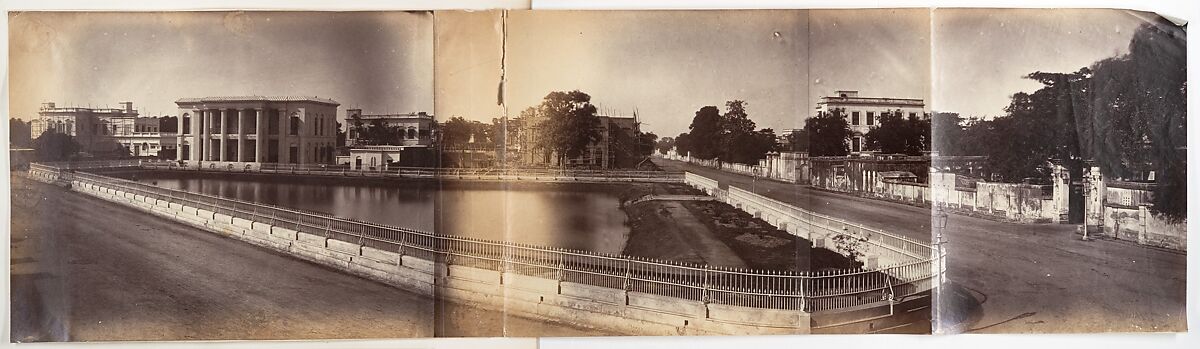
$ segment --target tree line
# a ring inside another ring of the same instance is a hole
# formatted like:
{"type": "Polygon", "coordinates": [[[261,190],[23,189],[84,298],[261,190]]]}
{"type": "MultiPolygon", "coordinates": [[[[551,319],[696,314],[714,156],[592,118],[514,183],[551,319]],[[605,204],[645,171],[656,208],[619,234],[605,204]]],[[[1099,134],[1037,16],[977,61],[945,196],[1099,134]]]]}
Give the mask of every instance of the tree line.
{"type": "Polygon", "coordinates": [[[505,146],[507,142],[517,142],[522,133],[531,140],[529,150],[541,155],[545,162],[561,166],[565,165],[569,159],[583,156],[589,147],[603,141],[607,143],[614,167],[626,168],[635,166],[651,154],[658,136],[653,133],[643,132],[639,129],[628,130],[611,121],[609,125],[602,125],[603,119],[597,113],[597,109],[591,102],[592,96],[579,90],[567,91],[554,91],[547,94],[539,104],[526,108],[512,123],[496,117],[489,124],[456,116],[439,125],[440,142],[443,146],[454,147],[472,143],[478,143],[505,146]],[[607,128],[608,132],[607,139],[601,132],[607,128]]]}
{"type": "Polygon", "coordinates": [[[1040,83],[1041,87],[1032,93],[1019,92],[1013,95],[1004,115],[989,119],[964,118],[954,113],[938,113],[933,117],[935,148],[942,155],[987,155],[989,169],[1006,181],[1017,181],[1024,178],[1049,179],[1051,172],[1047,159],[1058,159],[1069,169],[1073,178],[1081,178],[1086,159],[1099,167],[1105,176],[1116,179],[1143,179],[1153,172],[1156,187],[1152,209],[1174,219],[1185,217],[1186,208],[1186,33],[1176,25],[1163,21],[1143,24],[1136,29],[1128,47],[1128,53],[1104,59],[1069,73],[1037,71],[1024,76],[1040,83]]]}
{"type": "Polygon", "coordinates": [[[705,106],[696,111],[688,131],[673,137],[667,137],[660,141],[657,147],[663,153],[673,147],[679,154],[688,154],[692,157],[709,160],[717,159],[724,162],[748,164],[756,164],[770,152],[777,150],[777,136],[772,128],[756,129],[756,123],[750,119],[746,108],[747,102],[740,100],[732,100],[725,103],[726,108],[723,113],[715,106],[705,106]]]}

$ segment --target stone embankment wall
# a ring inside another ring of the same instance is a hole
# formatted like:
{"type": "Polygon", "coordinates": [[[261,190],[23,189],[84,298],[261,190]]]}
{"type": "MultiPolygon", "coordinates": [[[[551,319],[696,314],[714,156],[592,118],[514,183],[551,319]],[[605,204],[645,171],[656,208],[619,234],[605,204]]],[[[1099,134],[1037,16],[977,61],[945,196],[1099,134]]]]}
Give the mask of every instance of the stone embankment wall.
{"type": "Polygon", "coordinates": [[[929,245],[860,225],[813,213],[783,202],[733,186],[721,190],[716,180],[687,172],[684,177],[685,183],[714,196],[719,200],[750,214],[779,229],[814,242],[812,246],[826,248],[847,256],[848,251],[838,249],[833,238],[839,235],[848,235],[865,239],[866,243],[859,248],[867,270],[875,270],[893,277],[901,283],[908,282],[895,290],[897,298],[894,304],[884,300],[873,303],[829,311],[812,313],[812,333],[863,333],[904,328],[917,329],[927,326],[931,306],[930,289],[942,281],[943,265],[935,262],[939,260],[929,245]]]}
{"type": "MultiPolygon", "coordinates": [[[[809,333],[813,323],[809,313],[798,310],[779,310],[725,305],[606,287],[562,281],[561,272],[539,277],[454,264],[446,255],[416,250],[412,247],[367,241],[353,241],[289,230],[284,223],[271,224],[247,220],[120,190],[113,186],[82,180],[69,182],[72,190],[146,211],[155,215],[384,283],[422,295],[461,302],[514,315],[633,335],[748,335],[809,333]]],[[[49,182],[61,181],[57,173],[34,169],[29,172],[32,177],[49,182]]]]}

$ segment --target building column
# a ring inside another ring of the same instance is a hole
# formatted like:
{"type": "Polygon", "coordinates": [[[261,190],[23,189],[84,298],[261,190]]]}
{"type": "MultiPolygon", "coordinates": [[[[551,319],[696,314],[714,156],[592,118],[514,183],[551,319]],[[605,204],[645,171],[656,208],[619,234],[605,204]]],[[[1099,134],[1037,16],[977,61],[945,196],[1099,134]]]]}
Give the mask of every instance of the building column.
{"type": "Polygon", "coordinates": [[[266,120],[264,116],[265,108],[255,108],[256,118],[255,132],[256,138],[255,142],[256,146],[254,157],[254,162],[265,162],[265,153],[264,149],[267,143],[267,137],[264,133],[266,120]]]}
{"type": "Polygon", "coordinates": [[[279,113],[280,125],[279,130],[278,163],[290,163],[290,147],[288,144],[288,135],[290,131],[290,118],[287,114],[285,109],[277,109],[279,113]]]}
{"type": "MultiPolygon", "coordinates": [[[[177,130],[176,160],[183,161],[183,153],[182,153],[184,142],[184,115],[178,115],[177,130]]],[[[162,151],[162,147],[160,143],[160,151],[162,151]]]]}
{"type": "Polygon", "coordinates": [[[306,130],[304,126],[305,125],[304,118],[308,117],[307,113],[301,117],[299,123],[298,121],[297,133],[295,141],[297,144],[297,158],[295,162],[299,164],[305,164],[306,162],[305,152],[306,145],[304,141],[306,137],[305,136],[305,132],[306,130]]]}
{"type": "Polygon", "coordinates": [[[189,161],[196,162],[200,160],[200,146],[199,142],[200,126],[200,115],[204,114],[198,110],[192,110],[192,121],[187,123],[191,125],[191,132],[186,133],[191,136],[187,146],[187,157],[189,161]]]}
{"type": "Polygon", "coordinates": [[[218,130],[219,132],[219,154],[218,159],[222,162],[228,161],[227,157],[228,125],[228,109],[222,108],[219,113],[221,122],[218,130]]]}
{"type": "Polygon", "coordinates": [[[200,124],[201,130],[202,158],[203,161],[211,161],[211,153],[210,128],[212,124],[212,114],[211,110],[202,110],[203,119],[201,125],[200,124]]]}
{"type": "Polygon", "coordinates": [[[239,107],[237,117],[237,124],[236,161],[240,162],[244,161],[244,147],[246,143],[245,140],[244,125],[246,113],[246,109],[239,107]]]}

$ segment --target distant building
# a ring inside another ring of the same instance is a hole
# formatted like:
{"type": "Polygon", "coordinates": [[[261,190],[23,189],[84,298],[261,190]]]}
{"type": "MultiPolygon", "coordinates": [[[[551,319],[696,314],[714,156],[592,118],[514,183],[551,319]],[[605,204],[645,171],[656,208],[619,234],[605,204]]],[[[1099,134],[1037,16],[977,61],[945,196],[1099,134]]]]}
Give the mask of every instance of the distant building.
{"type": "Polygon", "coordinates": [[[100,156],[116,156],[157,157],[161,151],[173,152],[176,144],[174,134],[165,134],[159,130],[159,117],[140,117],[132,102],[119,102],[120,108],[57,107],[54,102],[45,102],[39,110],[39,118],[30,122],[30,137],[36,138],[46,131],[62,133],[72,136],[81,147],[82,152],[100,156]]]}
{"type": "Polygon", "coordinates": [[[220,97],[186,98],[175,101],[180,110],[178,127],[181,131],[178,136],[179,152],[178,160],[184,161],[190,166],[242,166],[266,163],[333,164],[336,144],[336,123],[338,103],[332,100],[315,97],[273,97],[249,96],[245,97],[220,97]]]}
{"type": "MultiPolygon", "coordinates": [[[[615,132],[621,131],[626,132],[631,138],[636,136],[640,129],[640,124],[636,116],[618,116],[598,115],[599,121],[596,126],[600,137],[589,145],[579,156],[567,159],[564,165],[603,168],[611,168],[615,166],[615,156],[613,146],[615,132]]],[[[557,156],[548,150],[536,148],[540,141],[537,135],[538,124],[543,120],[540,116],[532,118],[520,118],[510,121],[510,129],[516,127],[516,142],[511,143],[517,148],[507,153],[517,153],[517,162],[529,166],[549,166],[554,164],[557,156]]]]}
{"type": "Polygon", "coordinates": [[[871,128],[877,125],[882,115],[889,112],[894,113],[898,112],[905,117],[914,116],[928,119],[928,114],[923,99],[859,97],[858,91],[849,90],[835,91],[835,96],[822,97],[818,103],[816,108],[818,112],[831,112],[836,109],[841,109],[846,118],[852,132],[851,141],[851,153],[858,153],[865,149],[865,136],[871,128]]]}
{"type": "Polygon", "coordinates": [[[363,114],[361,109],[348,109],[346,113],[347,130],[346,146],[356,146],[371,143],[363,137],[362,132],[373,123],[379,123],[387,127],[397,127],[402,131],[397,139],[389,140],[385,145],[418,146],[429,146],[433,144],[436,122],[433,115],[423,112],[400,114],[363,114]],[[353,124],[355,117],[362,121],[362,130],[356,128],[353,124]]]}
{"type": "Polygon", "coordinates": [[[437,161],[434,147],[437,125],[433,115],[423,112],[396,114],[364,114],[361,109],[347,109],[346,114],[347,132],[344,146],[349,147],[347,161],[351,169],[385,170],[397,167],[429,167],[436,166],[437,161]],[[365,133],[374,124],[399,131],[390,139],[381,140],[369,139],[365,133]],[[355,125],[356,121],[362,121],[360,126],[355,125]]]}
{"type": "Polygon", "coordinates": [[[803,131],[803,129],[784,129],[779,132],[776,139],[776,142],[780,149],[785,150],[783,151],[791,150],[792,146],[790,138],[792,134],[794,134],[803,131]]]}

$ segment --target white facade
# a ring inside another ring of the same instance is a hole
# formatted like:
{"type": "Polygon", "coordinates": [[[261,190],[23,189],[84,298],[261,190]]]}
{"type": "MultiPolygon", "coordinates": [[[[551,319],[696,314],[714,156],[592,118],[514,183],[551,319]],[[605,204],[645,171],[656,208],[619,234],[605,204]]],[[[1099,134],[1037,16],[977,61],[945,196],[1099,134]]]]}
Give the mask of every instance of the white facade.
{"type": "Polygon", "coordinates": [[[176,103],[180,108],[178,145],[181,150],[177,159],[185,162],[190,166],[239,166],[264,163],[333,164],[336,134],[337,101],[312,97],[271,97],[251,96],[247,97],[213,97],[180,99],[176,103]]]}
{"type": "Polygon", "coordinates": [[[859,97],[858,91],[849,90],[835,91],[835,96],[822,97],[817,104],[817,112],[828,113],[836,109],[841,109],[851,129],[851,153],[858,153],[865,149],[865,136],[871,128],[877,126],[881,117],[885,113],[892,113],[899,112],[905,118],[912,116],[923,118],[928,118],[928,113],[923,99],[891,98],[859,97]]]}
{"type": "Polygon", "coordinates": [[[157,157],[161,150],[174,151],[176,134],[164,134],[159,131],[159,119],[155,117],[140,117],[132,102],[119,102],[120,108],[102,108],[58,107],[52,102],[46,102],[39,110],[39,117],[31,122],[31,138],[36,138],[48,130],[69,135],[81,146],[83,152],[95,154],[116,154],[122,152],[121,148],[126,149],[128,154],[137,157],[157,157]]]}

